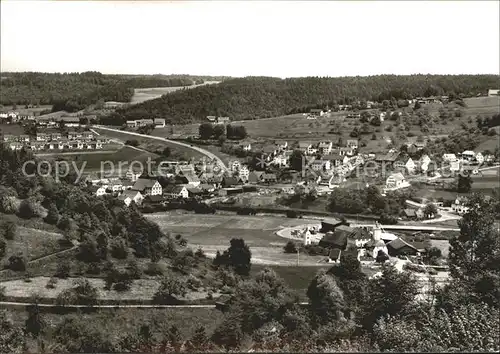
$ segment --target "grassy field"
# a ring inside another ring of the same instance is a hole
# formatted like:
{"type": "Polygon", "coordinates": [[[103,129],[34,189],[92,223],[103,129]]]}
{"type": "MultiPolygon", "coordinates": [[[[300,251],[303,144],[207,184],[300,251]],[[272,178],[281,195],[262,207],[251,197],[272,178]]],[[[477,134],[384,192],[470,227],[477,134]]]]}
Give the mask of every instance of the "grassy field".
{"type": "MultiPolygon", "coordinates": [[[[263,216],[258,217],[231,215],[211,215],[183,214],[179,215],[163,213],[148,214],[146,217],[157,223],[164,232],[169,232],[173,235],[180,234],[185,237],[189,245],[194,249],[201,247],[209,257],[214,257],[217,251],[221,252],[227,249],[232,238],[243,238],[250,248],[252,253],[252,263],[257,264],[288,265],[295,265],[297,261],[297,254],[284,254],[283,247],[287,241],[274,233],[284,227],[295,226],[310,223],[317,225],[317,221],[263,216]]],[[[306,265],[318,265],[325,260],[323,256],[309,256],[305,254],[300,254],[299,263],[306,265]]]]}
{"type": "MultiPolygon", "coordinates": [[[[138,161],[142,163],[147,162],[148,156],[152,160],[156,159],[159,156],[153,153],[140,151],[131,147],[123,146],[114,151],[110,151],[95,153],[97,152],[83,152],[79,154],[63,154],[47,156],[43,156],[43,159],[54,159],[71,161],[75,161],[79,169],[86,161],[85,170],[100,170],[101,162],[111,161],[115,165],[115,169],[118,169],[118,164],[121,162],[128,162],[128,164],[123,164],[123,168],[127,169],[129,164],[133,161],[138,161]]],[[[110,166],[107,164],[103,166],[110,166]]]]}
{"type": "Polygon", "coordinates": [[[493,153],[494,152],[496,148],[500,148],[500,139],[498,135],[500,135],[500,127],[497,126],[497,127],[492,128],[497,132],[496,136],[489,137],[480,144],[478,146],[475,150],[481,152],[487,150],[488,150],[493,153]]]}
{"type": "Polygon", "coordinates": [[[0,124],[0,134],[5,134],[18,135],[25,134],[23,127],[17,124],[0,124]]]}
{"type": "Polygon", "coordinates": [[[37,108],[26,108],[22,105],[18,105],[16,109],[13,109],[13,106],[5,106],[3,107],[3,111],[15,111],[22,115],[34,114],[45,110],[50,110],[52,109],[52,105],[41,105],[37,108]]]}
{"type": "Polygon", "coordinates": [[[154,99],[159,98],[163,95],[180,90],[185,89],[189,89],[209,84],[214,84],[219,83],[216,81],[208,81],[204,83],[199,85],[184,86],[172,87],[165,87],[143,88],[138,88],[134,89],[134,94],[130,102],[133,104],[141,103],[145,101],[154,99]]]}
{"type": "MultiPolygon", "coordinates": [[[[171,148],[172,155],[178,154],[183,156],[187,159],[194,158],[200,158],[204,157],[204,155],[193,149],[168,142],[142,137],[135,136],[120,132],[99,130],[98,128],[94,128],[99,132],[111,138],[119,140],[123,142],[130,140],[137,140],[139,143],[139,148],[150,151],[157,151],[162,150],[167,147],[171,148]]],[[[162,132],[166,130],[163,129],[161,130],[157,130],[162,132]]]]}
{"type": "Polygon", "coordinates": [[[14,240],[6,240],[7,242],[6,254],[4,258],[7,259],[12,255],[20,253],[24,254],[29,259],[33,259],[58,251],[60,247],[58,242],[61,238],[61,234],[18,226],[14,240]]]}
{"type": "Polygon", "coordinates": [[[287,285],[292,289],[296,290],[300,294],[303,301],[307,300],[306,291],[311,281],[321,269],[326,270],[331,269],[331,265],[325,265],[321,267],[301,266],[292,266],[252,265],[251,272],[251,276],[255,276],[261,271],[266,268],[272,269],[278,276],[282,278],[287,285]]]}
{"type": "MultiPolygon", "coordinates": [[[[141,326],[145,324],[155,324],[152,328],[154,337],[158,340],[161,340],[163,336],[171,326],[175,325],[179,330],[183,338],[187,338],[191,337],[199,326],[203,326],[209,336],[220,323],[224,317],[220,310],[208,308],[198,308],[138,309],[128,308],[126,309],[104,309],[94,310],[90,312],[81,312],[77,314],[69,314],[63,316],[59,314],[49,313],[44,314],[49,326],[53,328],[62,322],[65,318],[78,317],[79,320],[89,324],[111,338],[121,338],[128,335],[136,334],[141,326]]],[[[26,318],[25,311],[20,309],[11,311],[16,314],[12,318],[20,325],[23,325],[26,318]]],[[[52,331],[48,330],[49,336],[52,331]]],[[[29,352],[36,352],[36,348],[35,350],[29,352]]]]}
{"type": "Polygon", "coordinates": [[[494,114],[500,112],[500,97],[475,97],[473,98],[465,98],[464,101],[468,107],[465,110],[466,114],[470,115],[485,114],[494,114]]]}

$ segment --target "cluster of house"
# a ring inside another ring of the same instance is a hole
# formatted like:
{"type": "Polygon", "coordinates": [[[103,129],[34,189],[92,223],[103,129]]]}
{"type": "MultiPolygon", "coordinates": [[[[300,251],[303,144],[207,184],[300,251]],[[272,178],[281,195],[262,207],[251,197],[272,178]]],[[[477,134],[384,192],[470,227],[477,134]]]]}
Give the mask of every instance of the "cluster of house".
{"type": "Polygon", "coordinates": [[[53,128],[57,126],[62,122],[67,127],[77,127],[82,126],[81,121],[83,118],[89,122],[98,118],[96,115],[87,114],[82,111],[71,113],[61,111],[40,115],[39,112],[26,113],[22,114],[16,111],[0,112],[0,123],[17,123],[21,121],[31,121],[36,123],[36,125],[49,128],[53,128]]]}
{"type": "Polygon", "coordinates": [[[213,124],[228,124],[230,123],[230,119],[229,117],[213,116],[208,116],[206,117],[209,122],[213,124]]]}
{"type": "Polygon", "coordinates": [[[156,128],[165,128],[166,124],[165,119],[161,118],[156,118],[152,119],[148,119],[132,120],[127,120],[126,123],[127,127],[132,128],[149,126],[153,126],[156,128]]]}
{"type": "Polygon", "coordinates": [[[76,132],[69,132],[64,136],[60,132],[48,133],[37,133],[34,139],[28,135],[16,135],[4,134],[2,138],[3,142],[7,144],[13,150],[21,150],[24,146],[34,151],[45,150],[63,150],[67,149],[84,150],[89,150],[102,149],[105,144],[109,143],[109,139],[102,136],[95,136],[93,132],[89,131],[76,132]]]}
{"type": "Polygon", "coordinates": [[[96,174],[90,174],[83,181],[90,185],[91,190],[96,196],[111,195],[116,196],[128,206],[133,201],[139,205],[145,201],[149,204],[159,204],[174,199],[183,199],[195,197],[211,197],[216,195],[223,196],[250,191],[248,184],[257,184],[265,181],[276,182],[276,175],[256,171],[248,173],[247,186],[241,186],[242,180],[236,177],[227,175],[218,175],[211,172],[198,173],[196,167],[191,164],[173,164],[166,169],[162,175],[169,179],[167,185],[161,186],[158,177],[143,175],[140,171],[128,170],[123,177],[107,178],[101,178],[96,174]]]}
{"type": "Polygon", "coordinates": [[[9,111],[5,112],[0,112],[0,123],[4,123],[8,121],[9,122],[16,123],[22,120],[35,120],[35,116],[31,114],[20,114],[19,112],[15,111],[9,111]]]}
{"type": "Polygon", "coordinates": [[[302,237],[305,245],[316,243],[325,248],[329,249],[329,253],[328,258],[330,263],[335,263],[339,262],[343,252],[351,252],[362,262],[373,262],[381,252],[388,256],[397,257],[408,256],[419,257],[426,253],[424,242],[408,242],[393,234],[385,232],[377,222],[372,228],[362,227],[352,227],[342,222],[326,220],[321,222],[321,227],[319,230],[319,234],[309,227],[303,230],[302,237]]]}

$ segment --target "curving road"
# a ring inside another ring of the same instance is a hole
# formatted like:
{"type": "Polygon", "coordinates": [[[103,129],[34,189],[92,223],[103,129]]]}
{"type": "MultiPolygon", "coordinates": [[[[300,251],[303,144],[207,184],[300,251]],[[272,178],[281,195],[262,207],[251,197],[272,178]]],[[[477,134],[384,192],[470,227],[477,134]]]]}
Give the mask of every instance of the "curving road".
{"type": "Polygon", "coordinates": [[[120,133],[125,134],[162,141],[181,146],[194,150],[208,157],[209,159],[217,161],[218,165],[225,171],[229,171],[228,167],[224,163],[220,158],[211,152],[202,148],[181,142],[160,137],[148,135],[116,129],[106,127],[98,125],[94,125],[93,128],[99,129],[116,132],[120,133]]]}

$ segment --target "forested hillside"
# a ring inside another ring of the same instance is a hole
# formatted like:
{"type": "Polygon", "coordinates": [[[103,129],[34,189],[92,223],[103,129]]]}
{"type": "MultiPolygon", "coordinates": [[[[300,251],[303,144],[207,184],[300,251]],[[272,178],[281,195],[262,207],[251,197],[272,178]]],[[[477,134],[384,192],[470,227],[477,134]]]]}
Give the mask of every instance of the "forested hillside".
{"type": "Polygon", "coordinates": [[[388,75],[359,77],[325,78],[316,77],[283,79],[267,77],[251,77],[226,80],[222,84],[199,87],[189,90],[184,90],[125,109],[119,113],[126,119],[153,117],[164,117],[171,123],[185,123],[202,120],[208,115],[217,115],[228,116],[235,120],[263,118],[305,111],[311,108],[348,104],[357,100],[367,100],[376,101],[406,99],[419,96],[446,95],[474,96],[480,93],[486,93],[489,88],[498,86],[498,77],[494,75],[461,75],[457,76],[419,75],[404,76],[388,75]]]}
{"type": "Polygon", "coordinates": [[[182,75],[105,75],[98,72],[70,73],[50,73],[25,72],[21,73],[2,73],[0,83],[0,103],[4,105],[23,104],[55,105],[54,110],[65,110],[69,112],[77,111],[100,101],[110,101],[129,102],[133,95],[133,88],[188,86],[198,83],[202,83],[206,80],[220,81],[224,78],[182,75]]]}

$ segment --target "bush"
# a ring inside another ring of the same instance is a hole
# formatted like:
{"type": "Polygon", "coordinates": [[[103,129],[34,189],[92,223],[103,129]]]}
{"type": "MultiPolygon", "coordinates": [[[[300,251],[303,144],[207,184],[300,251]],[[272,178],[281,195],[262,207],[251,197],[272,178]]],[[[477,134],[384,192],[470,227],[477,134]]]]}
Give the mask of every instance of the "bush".
{"type": "Polygon", "coordinates": [[[381,215],[378,221],[380,224],[391,225],[397,224],[398,222],[397,218],[389,215],[385,213],[381,215]]]}
{"type": "Polygon", "coordinates": [[[64,278],[62,279],[69,277],[71,269],[71,266],[68,260],[62,260],[58,263],[55,275],[55,277],[60,278],[64,278]]]}
{"type": "Polygon", "coordinates": [[[136,147],[140,144],[139,143],[137,140],[133,139],[132,140],[128,140],[124,143],[127,145],[133,146],[136,147]]]}
{"type": "Polygon", "coordinates": [[[32,273],[28,271],[26,271],[24,275],[23,281],[27,283],[30,283],[32,280],[31,281],[32,273]]]}
{"type": "Polygon", "coordinates": [[[127,268],[132,279],[140,279],[142,275],[142,271],[139,265],[136,260],[131,260],[133,261],[130,261],[127,268]]]}
{"type": "Polygon", "coordinates": [[[91,285],[87,279],[80,279],[74,282],[73,288],[62,291],[58,296],[56,300],[57,304],[64,306],[65,305],[72,304],[93,305],[97,303],[98,296],[98,292],[96,288],[91,285]]]}
{"type": "Polygon", "coordinates": [[[294,242],[292,241],[288,241],[286,245],[284,247],[284,252],[287,253],[297,253],[297,248],[294,242]]]}
{"type": "Polygon", "coordinates": [[[197,290],[203,285],[202,281],[193,275],[191,273],[188,278],[186,282],[187,286],[190,290],[196,291],[197,290]]]}
{"type": "Polygon", "coordinates": [[[120,259],[125,259],[128,257],[129,251],[128,247],[125,240],[121,239],[116,239],[111,242],[111,255],[113,258],[120,259]]]}
{"type": "Polygon", "coordinates": [[[26,269],[26,262],[27,264],[26,258],[22,255],[13,255],[9,258],[9,262],[8,266],[11,270],[16,271],[25,271],[26,269]]]}
{"type": "Polygon", "coordinates": [[[52,289],[56,288],[58,282],[57,278],[51,277],[47,283],[46,286],[47,289],[52,289]]]}
{"type": "Polygon", "coordinates": [[[5,240],[1,237],[0,238],[0,259],[1,259],[5,256],[7,245],[5,240]]]}
{"type": "Polygon", "coordinates": [[[286,213],[287,218],[298,218],[298,213],[294,210],[287,210],[286,213]]]}
{"type": "Polygon", "coordinates": [[[163,274],[165,270],[162,264],[150,262],[149,264],[148,262],[147,268],[145,271],[145,273],[151,276],[163,275],[161,274],[163,274]]]}
{"type": "Polygon", "coordinates": [[[318,245],[308,245],[304,247],[304,249],[308,255],[315,256],[317,255],[326,256],[328,255],[329,251],[328,249],[318,245]]]}
{"type": "Polygon", "coordinates": [[[26,199],[21,202],[19,209],[19,215],[20,217],[25,219],[29,219],[36,216],[35,205],[34,207],[33,201],[29,200],[30,199],[26,199]]]}
{"type": "Polygon", "coordinates": [[[13,240],[15,237],[17,226],[14,222],[10,221],[5,221],[7,222],[3,222],[0,226],[0,236],[2,236],[6,239],[9,240],[13,240]]]}
{"type": "Polygon", "coordinates": [[[412,263],[407,263],[404,265],[404,269],[415,272],[421,273],[425,273],[426,271],[426,269],[425,268],[412,263]]]}
{"type": "Polygon", "coordinates": [[[94,263],[90,263],[87,268],[87,273],[92,275],[96,275],[100,274],[101,270],[100,268],[100,264],[96,262],[92,262],[94,263]]]}
{"type": "Polygon", "coordinates": [[[199,258],[206,258],[206,256],[202,248],[200,246],[195,253],[195,256],[199,258]]]}
{"type": "Polygon", "coordinates": [[[389,258],[387,254],[381,250],[379,250],[377,255],[376,258],[376,262],[381,263],[383,263],[390,259],[389,258]]]}

